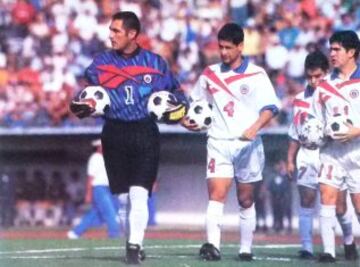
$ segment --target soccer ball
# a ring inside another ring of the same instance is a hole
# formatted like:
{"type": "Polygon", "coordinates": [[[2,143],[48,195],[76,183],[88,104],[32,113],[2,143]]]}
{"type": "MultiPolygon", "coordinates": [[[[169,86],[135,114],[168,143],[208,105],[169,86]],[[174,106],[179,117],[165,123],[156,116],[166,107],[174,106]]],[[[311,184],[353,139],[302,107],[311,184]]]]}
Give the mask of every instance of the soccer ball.
{"type": "Polygon", "coordinates": [[[300,126],[298,130],[298,134],[300,143],[305,147],[309,149],[315,149],[322,146],[325,142],[324,127],[321,121],[320,121],[314,117],[309,117],[305,119],[305,120],[300,126]]]}
{"type": "Polygon", "coordinates": [[[346,133],[348,130],[348,126],[344,123],[348,123],[353,124],[352,122],[347,116],[339,114],[336,114],[328,119],[327,121],[326,128],[326,135],[330,136],[331,138],[335,140],[339,138],[340,137],[335,136],[335,134],[340,133],[346,133]]]}
{"type": "Polygon", "coordinates": [[[109,108],[110,106],[110,98],[106,91],[103,87],[99,86],[88,86],[83,89],[79,95],[79,100],[83,102],[87,102],[96,110],[90,115],[93,116],[99,116],[104,115],[109,108]]]}
{"type": "Polygon", "coordinates": [[[212,108],[210,104],[206,101],[195,101],[197,102],[192,102],[189,107],[189,109],[186,115],[189,119],[189,122],[197,124],[200,129],[203,130],[209,129],[211,125],[212,121],[212,108]]]}
{"type": "Polygon", "coordinates": [[[151,94],[148,101],[147,106],[148,112],[152,118],[159,122],[169,123],[176,123],[182,119],[185,114],[186,110],[185,106],[177,100],[176,96],[170,92],[166,91],[159,91],[151,94]]]}

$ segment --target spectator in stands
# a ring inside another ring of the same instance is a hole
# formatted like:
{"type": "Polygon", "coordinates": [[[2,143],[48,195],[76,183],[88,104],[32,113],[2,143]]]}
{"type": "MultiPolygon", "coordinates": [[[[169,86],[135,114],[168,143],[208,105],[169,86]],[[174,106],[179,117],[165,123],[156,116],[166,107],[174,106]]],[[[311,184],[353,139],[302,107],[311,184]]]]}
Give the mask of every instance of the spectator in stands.
{"type": "MultiPolygon", "coordinates": [[[[191,87],[204,66],[219,60],[216,52],[217,44],[211,33],[219,29],[225,21],[232,19],[248,26],[255,45],[245,48],[245,54],[249,53],[253,59],[265,67],[269,72],[273,81],[282,81],[274,87],[284,87],[283,102],[288,104],[288,82],[278,77],[288,62],[287,52],[291,54],[296,43],[304,47],[311,42],[318,44],[322,50],[326,48],[326,41],[333,30],[348,29],[360,31],[360,5],[355,1],[300,1],[288,0],[280,2],[272,0],[260,1],[236,0],[172,1],[140,1],[126,0],[118,2],[110,1],[80,0],[76,1],[62,0],[53,1],[23,0],[0,1],[0,66],[3,61],[0,71],[4,74],[3,67],[12,76],[16,76],[18,71],[22,69],[21,63],[25,57],[31,60],[29,68],[52,79],[39,81],[36,97],[50,90],[67,91],[61,85],[52,78],[54,70],[49,65],[58,52],[64,53],[67,69],[65,73],[55,72],[56,77],[59,73],[61,77],[70,72],[78,79],[95,53],[110,45],[105,31],[108,27],[113,9],[134,10],[142,21],[145,44],[167,59],[172,69],[184,82],[185,89],[191,87]],[[274,43],[269,33],[278,37],[278,41],[274,43]],[[258,33],[261,37],[260,48],[255,44],[259,42],[258,33]],[[256,25],[255,33],[249,25],[256,25]],[[262,61],[265,53],[265,65],[262,61]]],[[[48,109],[42,98],[35,98],[32,104],[18,103],[17,99],[11,96],[15,87],[22,87],[21,91],[26,95],[34,89],[16,79],[7,79],[4,85],[0,85],[0,120],[3,127],[56,126],[76,126],[89,124],[89,120],[73,121],[65,114],[54,116],[52,109],[48,109]],[[20,114],[30,109],[32,114],[20,114]]],[[[71,87],[72,95],[83,87],[75,82],[71,87]]],[[[297,69],[294,77],[299,80],[301,70],[297,69]]],[[[284,106],[285,118],[288,111],[284,106]]],[[[99,120],[91,123],[100,124],[99,120]]],[[[250,34],[246,39],[251,40],[250,34]]]]}

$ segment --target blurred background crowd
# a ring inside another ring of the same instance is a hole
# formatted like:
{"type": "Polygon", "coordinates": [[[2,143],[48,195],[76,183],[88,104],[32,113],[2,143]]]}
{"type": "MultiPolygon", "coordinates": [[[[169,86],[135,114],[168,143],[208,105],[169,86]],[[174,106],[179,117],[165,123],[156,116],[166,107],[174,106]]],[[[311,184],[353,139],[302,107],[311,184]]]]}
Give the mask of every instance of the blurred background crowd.
{"type": "Polygon", "coordinates": [[[68,104],[70,100],[84,85],[82,78],[85,69],[90,63],[94,54],[109,47],[108,28],[112,14],[117,10],[133,10],[141,18],[143,27],[139,41],[142,46],[151,49],[166,58],[185,90],[189,90],[204,67],[218,60],[217,41],[216,30],[226,21],[235,21],[245,28],[245,45],[244,54],[265,68],[269,73],[277,93],[283,104],[281,114],[274,120],[273,125],[286,125],[289,121],[292,99],[302,88],[304,82],[303,71],[303,62],[307,53],[317,47],[326,51],[328,38],[333,31],[348,29],[360,31],[360,2],[349,0],[190,0],[22,0],[1,0],[0,5],[0,126],[9,128],[20,127],[61,127],[96,124],[100,122],[92,119],[79,120],[69,113],[68,104]]]}
{"type": "MultiPolygon", "coordinates": [[[[69,127],[100,125],[101,120],[88,119],[78,120],[67,110],[70,99],[84,87],[83,74],[95,54],[109,47],[108,30],[112,14],[118,10],[133,10],[141,19],[143,28],[139,40],[140,45],[164,56],[185,90],[190,90],[198,76],[205,66],[219,61],[216,32],[226,21],[235,21],[244,27],[245,35],[244,55],[267,70],[282,104],[281,114],[272,121],[272,126],[288,125],[291,116],[292,100],[297,93],[303,89],[304,81],[303,63],[307,53],[317,48],[327,51],[329,37],[334,31],[348,29],[360,32],[360,1],[343,0],[156,0],[0,0],[0,128],[8,129],[34,127],[69,127]]],[[[83,175],[78,169],[60,168],[51,169],[42,165],[32,168],[26,165],[24,169],[18,167],[11,175],[0,173],[0,224],[9,226],[36,225],[72,225],[84,204],[85,184],[83,175]]],[[[274,231],[284,230],[283,219],[288,221],[287,228],[291,231],[291,186],[285,176],[285,161],[280,158],[264,172],[265,181],[258,189],[257,200],[258,229],[267,230],[266,215],[267,206],[273,206],[274,231]]]]}

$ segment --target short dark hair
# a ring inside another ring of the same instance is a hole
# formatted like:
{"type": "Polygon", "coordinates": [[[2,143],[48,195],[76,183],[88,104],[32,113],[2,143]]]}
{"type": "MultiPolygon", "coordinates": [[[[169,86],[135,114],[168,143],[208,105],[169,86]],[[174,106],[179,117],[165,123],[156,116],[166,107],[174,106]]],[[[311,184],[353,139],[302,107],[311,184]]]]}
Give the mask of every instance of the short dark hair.
{"type": "Polygon", "coordinates": [[[237,45],[243,42],[244,40],[244,34],[243,30],[241,26],[235,23],[227,23],[219,30],[218,35],[218,40],[230,41],[236,45],[237,45]]]}
{"type": "Polygon", "coordinates": [[[327,57],[324,53],[319,50],[315,50],[307,55],[304,64],[305,70],[313,70],[319,68],[325,72],[328,72],[329,68],[329,62],[327,57]]]}
{"type": "Polygon", "coordinates": [[[123,25],[126,30],[135,30],[137,35],[140,33],[141,29],[141,24],[139,19],[135,13],[130,11],[121,11],[114,14],[113,13],[112,20],[121,20],[123,21],[123,25]]]}
{"type": "Polygon", "coordinates": [[[357,59],[359,55],[360,47],[360,43],[358,35],[354,31],[348,30],[344,30],[346,31],[338,31],[332,34],[329,41],[331,45],[333,43],[338,43],[348,51],[351,49],[355,49],[355,53],[354,55],[355,59],[357,59]]]}

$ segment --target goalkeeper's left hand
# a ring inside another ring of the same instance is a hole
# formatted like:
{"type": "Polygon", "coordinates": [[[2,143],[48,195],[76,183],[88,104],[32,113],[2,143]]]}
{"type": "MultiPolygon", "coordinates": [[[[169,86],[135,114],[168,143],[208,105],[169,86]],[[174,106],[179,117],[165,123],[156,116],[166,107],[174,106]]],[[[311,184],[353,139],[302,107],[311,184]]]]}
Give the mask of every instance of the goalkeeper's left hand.
{"type": "Polygon", "coordinates": [[[89,101],[77,101],[73,100],[70,105],[70,109],[72,113],[74,113],[77,117],[81,119],[90,116],[95,110],[94,105],[89,101]]]}

